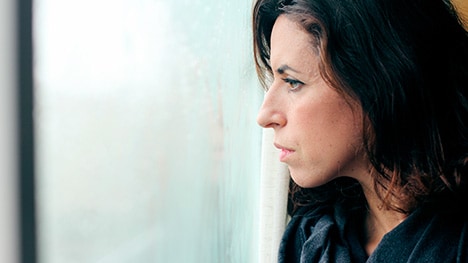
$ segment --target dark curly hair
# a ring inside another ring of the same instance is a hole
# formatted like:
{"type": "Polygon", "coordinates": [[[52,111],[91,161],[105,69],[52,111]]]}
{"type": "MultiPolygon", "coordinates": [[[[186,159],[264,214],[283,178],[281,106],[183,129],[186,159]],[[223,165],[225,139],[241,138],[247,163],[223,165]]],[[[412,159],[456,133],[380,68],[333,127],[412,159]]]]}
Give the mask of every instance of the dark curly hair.
{"type": "MultiPolygon", "coordinates": [[[[300,24],[310,35],[313,42],[317,44],[321,58],[320,70],[323,77],[331,86],[343,94],[360,102],[363,113],[363,146],[372,165],[376,192],[387,208],[406,213],[424,204],[437,202],[448,197],[452,200],[467,201],[468,151],[468,33],[463,27],[463,23],[449,0],[270,0],[258,0],[253,9],[253,38],[255,62],[260,81],[266,88],[272,73],[270,62],[270,39],[273,26],[278,16],[283,15],[300,24]],[[391,200],[399,200],[397,207],[391,200]]],[[[310,205],[330,202],[349,197],[348,192],[359,195],[360,184],[352,180],[340,178],[328,184],[312,189],[304,189],[291,182],[292,210],[299,205],[310,205]]]]}

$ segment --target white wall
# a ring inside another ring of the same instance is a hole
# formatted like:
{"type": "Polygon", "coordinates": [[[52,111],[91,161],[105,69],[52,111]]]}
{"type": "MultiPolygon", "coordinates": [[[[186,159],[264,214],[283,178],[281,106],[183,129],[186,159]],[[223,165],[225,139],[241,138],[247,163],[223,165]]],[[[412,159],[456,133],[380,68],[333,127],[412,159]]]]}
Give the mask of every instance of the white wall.
{"type": "Polygon", "coordinates": [[[17,234],[17,214],[16,205],[17,187],[16,176],[17,172],[16,161],[16,108],[15,85],[16,71],[15,42],[16,38],[15,33],[15,16],[16,12],[15,7],[16,0],[2,0],[0,3],[0,110],[0,258],[1,262],[8,263],[18,262],[19,258],[17,252],[18,239],[17,234]]]}

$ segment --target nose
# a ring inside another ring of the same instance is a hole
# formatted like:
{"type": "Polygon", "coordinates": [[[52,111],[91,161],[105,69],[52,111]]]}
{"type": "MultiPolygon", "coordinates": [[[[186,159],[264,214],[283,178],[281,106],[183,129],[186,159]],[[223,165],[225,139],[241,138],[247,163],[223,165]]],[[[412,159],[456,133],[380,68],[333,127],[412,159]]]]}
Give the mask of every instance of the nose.
{"type": "Polygon", "coordinates": [[[257,118],[257,123],[264,128],[278,128],[286,125],[287,120],[284,111],[282,111],[280,94],[276,93],[271,87],[265,95],[263,103],[258,113],[257,118]]]}

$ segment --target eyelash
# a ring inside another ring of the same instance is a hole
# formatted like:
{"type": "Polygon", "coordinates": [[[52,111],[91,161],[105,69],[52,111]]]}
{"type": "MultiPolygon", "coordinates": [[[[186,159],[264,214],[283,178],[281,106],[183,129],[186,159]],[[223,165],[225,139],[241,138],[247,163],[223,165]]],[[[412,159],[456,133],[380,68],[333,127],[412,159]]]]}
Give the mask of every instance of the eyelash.
{"type": "Polygon", "coordinates": [[[289,91],[294,92],[299,91],[302,86],[304,83],[300,81],[294,79],[288,78],[284,78],[283,81],[287,83],[290,86],[289,91]]]}

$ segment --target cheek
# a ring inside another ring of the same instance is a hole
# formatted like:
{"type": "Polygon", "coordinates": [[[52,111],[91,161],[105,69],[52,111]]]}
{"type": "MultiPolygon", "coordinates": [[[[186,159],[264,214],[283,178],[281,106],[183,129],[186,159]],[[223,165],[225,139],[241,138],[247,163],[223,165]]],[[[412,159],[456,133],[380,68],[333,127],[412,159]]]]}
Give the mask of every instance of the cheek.
{"type": "Polygon", "coordinates": [[[313,160],[321,160],[330,163],[343,163],[356,155],[362,147],[362,120],[360,112],[357,107],[352,107],[341,98],[322,104],[311,104],[307,107],[299,108],[298,114],[300,118],[298,121],[299,128],[302,132],[301,136],[303,140],[301,143],[306,154],[313,160]]]}
{"type": "Polygon", "coordinates": [[[329,116],[330,120],[328,133],[332,140],[335,147],[339,149],[345,147],[343,148],[347,149],[351,148],[354,152],[362,147],[362,118],[360,112],[355,108],[351,108],[349,104],[343,103],[337,106],[340,108],[333,116],[329,116]]]}
{"type": "Polygon", "coordinates": [[[338,98],[338,99],[330,101],[309,102],[308,105],[300,105],[295,112],[297,120],[298,129],[309,135],[307,137],[333,142],[331,137],[344,138],[348,137],[351,135],[355,136],[361,133],[359,131],[361,128],[361,117],[358,111],[352,109],[350,105],[338,98]]]}

